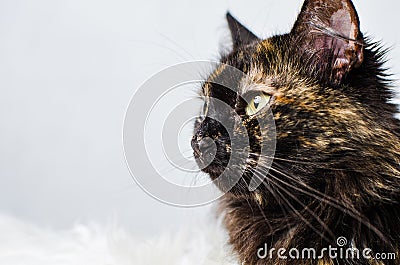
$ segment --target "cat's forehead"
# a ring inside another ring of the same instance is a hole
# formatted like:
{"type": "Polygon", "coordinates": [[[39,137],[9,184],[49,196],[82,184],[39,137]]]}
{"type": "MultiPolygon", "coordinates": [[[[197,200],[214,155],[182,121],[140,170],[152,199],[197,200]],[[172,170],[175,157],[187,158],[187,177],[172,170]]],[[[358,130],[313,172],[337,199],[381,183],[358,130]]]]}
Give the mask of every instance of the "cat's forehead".
{"type": "Polygon", "coordinates": [[[276,54],[277,57],[281,53],[278,52],[275,45],[270,39],[266,39],[257,43],[241,48],[243,49],[236,50],[225,56],[221,59],[221,63],[209,76],[203,87],[203,94],[206,96],[213,96],[216,94],[224,94],[227,96],[234,94],[227,91],[230,90],[237,94],[242,95],[254,90],[270,93],[274,91],[273,82],[273,76],[268,74],[268,69],[272,67],[266,57],[276,54]]]}

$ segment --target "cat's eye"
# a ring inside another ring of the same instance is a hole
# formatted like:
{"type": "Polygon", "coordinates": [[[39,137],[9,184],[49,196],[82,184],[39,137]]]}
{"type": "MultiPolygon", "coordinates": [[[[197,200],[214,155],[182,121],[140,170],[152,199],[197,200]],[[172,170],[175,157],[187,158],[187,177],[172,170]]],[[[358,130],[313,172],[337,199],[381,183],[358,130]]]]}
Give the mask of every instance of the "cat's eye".
{"type": "Polygon", "coordinates": [[[254,115],[264,108],[269,102],[271,98],[271,96],[267,94],[263,93],[260,93],[255,96],[252,99],[246,108],[246,114],[250,116],[253,115],[254,115]]]}

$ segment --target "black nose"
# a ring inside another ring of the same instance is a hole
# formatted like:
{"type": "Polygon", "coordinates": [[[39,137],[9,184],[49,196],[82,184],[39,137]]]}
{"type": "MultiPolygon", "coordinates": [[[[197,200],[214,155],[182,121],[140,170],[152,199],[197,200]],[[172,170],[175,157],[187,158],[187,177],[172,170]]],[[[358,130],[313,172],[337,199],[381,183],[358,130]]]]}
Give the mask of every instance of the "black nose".
{"type": "Polygon", "coordinates": [[[198,158],[203,154],[211,150],[214,145],[214,141],[209,137],[204,137],[201,135],[194,135],[191,141],[191,145],[194,152],[195,159],[196,158],[198,158]]]}

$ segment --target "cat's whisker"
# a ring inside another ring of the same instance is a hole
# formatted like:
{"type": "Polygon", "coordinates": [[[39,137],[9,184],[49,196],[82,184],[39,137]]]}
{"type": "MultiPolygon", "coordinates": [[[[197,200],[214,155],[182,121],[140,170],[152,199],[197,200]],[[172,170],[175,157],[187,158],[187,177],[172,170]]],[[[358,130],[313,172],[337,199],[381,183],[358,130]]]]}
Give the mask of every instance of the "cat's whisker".
{"type": "MultiPolygon", "coordinates": [[[[288,199],[285,198],[285,196],[281,195],[281,197],[292,210],[302,221],[316,233],[322,238],[323,238],[328,241],[330,240],[320,231],[313,225],[312,225],[310,221],[309,221],[302,215],[300,211],[299,211],[290,203],[288,199]]],[[[286,194],[290,196],[290,192],[286,192],[286,194]]],[[[315,217],[318,221],[319,217],[318,220],[314,215],[314,219],[315,217]]],[[[329,232],[330,230],[328,229],[327,231],[329,232]]],[[[280,194],[279,190],[278,193],[280,194]]],[[[292,195],[291,197],[293,198],[292,195]]],[[[275,184],[276,186],[276,183],[275,184]]],[[[325,226],[326,228],[326,225],[325,226]]]]}
{"type": "MultiPolygon", "coordinates": [[[[171,38],[164,34],[160,32],[157,33],[167,41],[174,45],[182,51],[185,52],[188,57],[186,58],[182,58],[185,60],[196,60],[196,57],[188,51],[188,50],[178,43],[171,38]]],[[[183,57],[182,54],[181,56],[183,57]]]]}
{"type": "Polygon", "coordinates": [[[323,169],[338,171],[352,171],[354,170],[337,168],[329,167],[327,166],[327,162],[319,162],[303,161],[287,159],[281,158],[275,155],[274,156],[270,156],[263,154],[261,155],[260,153],[250,152],[249,154],[253,156],[258,157],[261,159],[264,158],[268,159],[281,161],[283,162],[287,162],[295,164],[301,164],[308,165],[312,166],[316,168],[323,169]]]}
{"type": "MultiPolygon", "coordinates": [[[[264,178],[264,176],[262,176],[260,177],[258,172],[253,172],[255,177],[260,179],[262,184],[264,185],[274,198],[278,203],[280,208],[281,208],[283,214],[286,215],[288,214],[288,211],[283,208],[288,206],[285,205],[282,205],[278,202],[282,199],[279,193],[278,195],[270,184],[269,186],[267,183],[263,182],[264,178]]],[[[286,218],[285,220],[287,228],[291,227],[290,226],[289,222],[286,218]]],[[[263,214],[264,219],[268,221],[270,220],[263,214]]],[[[258,204],[257,204],[262,212],[263,212],[260,205],[258,204]]]]}
{"type": "MultiPolygon", "coordinates": [[[[303,207],[303,209],[309,213],[324,229],[332,238],[334,238],[334,234],[332,231],[314,211],[310,210],[310,208],[299,200],[298,198],[289,191],[287,189],[283,188],[283,186],[271,180],[272,183],[275,183],[273,184],[278,186],[277,187],[283,191],[290,197],[303,207]]],[[[326,237],[323,238],[327,239],[326,237]]]]}
{"type": "MultiPolygon", "coordinates": [[[[333,201],[332,201],[325,196],[327,195],[319,196],[315,194],[299,188],[293,185],[281,180],[273,175],[269,175],[272,177],[283,184],[300,192],[315,198],[332,206],[354,218],[362,223],[370,229],[378,236],[383,240],[386,242],[387,240],[385,236],[383,235],[381,231],[371,224],[371,222],[369,221],[356,210],[348,207],[347,205],[340,204],[337,200],[333,201]]],[[[287,175],[286,174],[277,172],[279,174],[283,174],[292,179],[296,181],[296,179],[294,179],[287,175]]],[[[305,186],[308,189],[312,189],[311,187],[305,186]]],[[[274,171],[276,169],[270,168],[274,171]]],[[[318,192],[319,193],[318,191],[314,190],[314,192],[318,192]]]]}
{"type": "MultiPolygon", "coordinates": [[[[313,216],[327,232],[334,238],[334,234],[319,217],[312,211],[308,208],[308,206],[301,202],[299,199],[286,189],[281,186],[281,185],[274,181],[269,178],[267,179],[272,183],[287,194],[287,195],[293,199],[303,207],[303,209],[313,216]]],[[[271,176],[271,173],[265,172],[264,171],[260,169],[260,173],[267,174],[267,176],[271,176]]],[[[287,203],[289,203],[287,199],[283,196],[280,197],[287,203]]],[[[261,183],[268,188],[269,185],[267,183],[263,182],[261,183]]],[[[288,206],[293,210],[293,206],[291,205],[288,206]]],[[[316,229],[317,228],[311,227],[312,229],[316,229]]],[[[317,232],[320,233],[320,231],[317,232]]]]}
{"type": "MultiPolygon", "coordinates": [[[[176,50],[172,48],[153,41],[145,40],[135,39],[130,41],[134,42],[143,43],[147,45],[153,45],[167,50],[171,52],[177,56],[178,58],[183,60],[186,61],[191,58],[188,58],[184,56],[176,50]]],[[[166,64],[165,67],[170,66],[166,64]]]]}
{"type": "MultiPolygon", "coordinates": [[[[177,170],[182,171],[189,170],[186,168],[185,167],[191,164],[195,165],[193,161],[189,161],[185,160],[182,162],[178,162],[180,161],[176,162],[180,164],[178,165],[180,166],[171,164],[165,166],[160,169],[159,170],[161,174],[168,174],[172,172],[177,170]],[[178,168],[181,167],[183,168],[178,168]]],[[[195,169],[195,166],[193,169],[189,169],[190,171],[195,169]]],[[[199,170],[200,172],[200,169],[199,170]]]]}

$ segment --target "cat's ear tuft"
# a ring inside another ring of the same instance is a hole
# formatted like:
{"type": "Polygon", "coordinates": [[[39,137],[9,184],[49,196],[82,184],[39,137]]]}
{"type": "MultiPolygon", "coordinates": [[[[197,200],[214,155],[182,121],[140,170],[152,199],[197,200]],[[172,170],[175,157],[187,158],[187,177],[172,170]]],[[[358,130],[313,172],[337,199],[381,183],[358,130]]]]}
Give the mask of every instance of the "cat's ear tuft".
{"type": "Polygon", "coordinates": [[[259,40],[259,38],[239,22],[228,12],[226,15],[226,17],[231,34],[233,44],[233,48],[236,49],[241,46],[247,45],[255,41],[259,40]]]}
{"type": "Polygon", "coordinates": [[[340,82],[345,75],[353,68],[359,67],[363,61],[363,37],[360,31],[359,20],[356,10],[351,0],[306,0],[290,34],[295,37],[297,47],[303,52],[314,58],[313,61],[320,68],[331,71],[331,76],[335,82],[340,82]]]}

